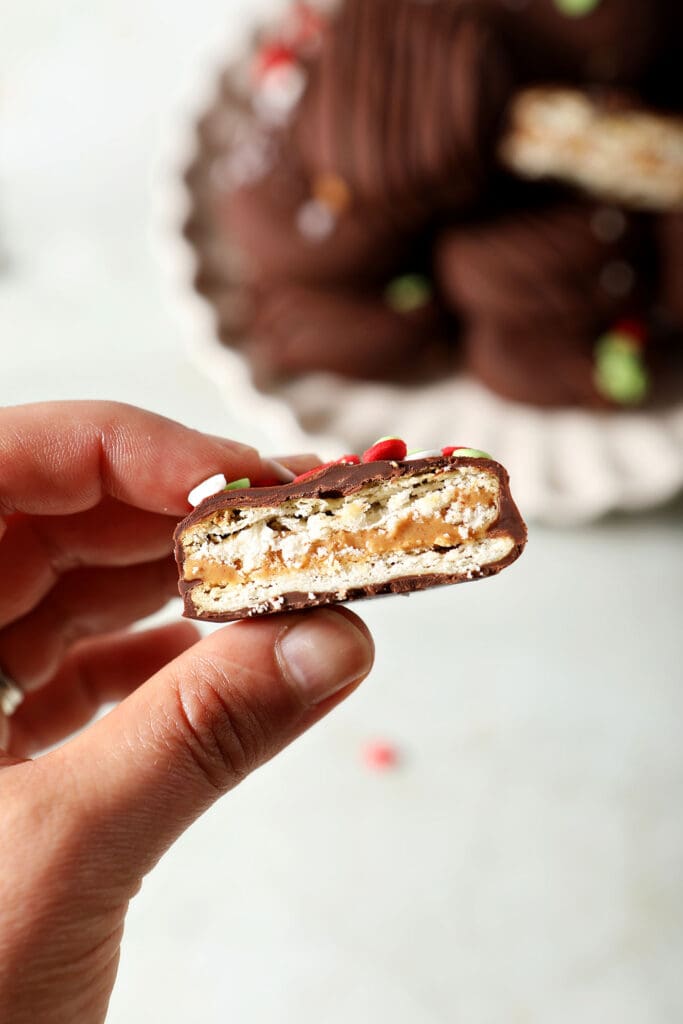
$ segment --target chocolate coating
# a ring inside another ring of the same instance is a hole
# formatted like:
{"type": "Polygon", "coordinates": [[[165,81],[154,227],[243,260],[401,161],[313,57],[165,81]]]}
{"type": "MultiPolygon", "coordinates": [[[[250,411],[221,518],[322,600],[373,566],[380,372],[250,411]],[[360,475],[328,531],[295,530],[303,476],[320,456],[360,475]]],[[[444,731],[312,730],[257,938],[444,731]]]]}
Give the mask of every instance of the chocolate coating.
{"type": "Polygon", "coordinates": [[[336,220],[328,235],[316,238],[306,237],[296,221],[302,207],[312,199],[311,181],[304,171],[289,142],[283,138],[273,167],[262,178],[225,194],[220,215],[226,230],[236,238],[247,260],[249,276],[257,282],[296,282],[313,285],[329,284],[352,285],[380,280],[394,272],[408,251],[410,240],[396,231],[376,209],[368,209],[356,204],[336,220]]]}
{"type": "MultiPolygon", "coordinates": [[[[484,578],[496,574],[520,556],[526,544],[527,530],[511,495],[507,471],[499,464],[489,460],[453,456],[402,462],[380,462],[355,466],[333,466],[306,480],[276,487],[258,488],[222,493],[205,501],[178,525],[174,534],[176,559],[180,570],[179,591],[184,600],[185,616],[199,618],[189,596],[196,583],[183,580],[184,554],[182,540],[184,531],[220,510],[238,508],[276,508],[285,501],[304,498],[337,498],[356,493],[365,486],[436,469],[470,465],[495,473],[500,483],[500,509],[498,519],[487,531],[487,536],[506,535],[512,538],[514,546],[509,555],[497,563],[483,566],[470,576],[438,574],[399,578],[380,585],[371,585],[349,591],[344,603],[391,593],[404,594],[437,586],[484,578]]],[[[299,591],[283,595],[282,611],[295,611],[340,601],[335,593],[310,595],[299,591]]],[[[229,614],[202,614],[201,618],[208,621],[233,621],[255,616],[254,608],[245,608],[229,614]]]]}
{"type": "Polygon", "coordinates": [[[671,321],[672,327],[683,333],[683,213],[665,215],[657,222],[657,237],[661,267],[661,274],[659,298],[665,315],[671,321]]]}
{"type": "Polygon", "coordinates": [[[436,261],[438,279],[447,302],[464,313],[466,324],[464,339],[466,364],[488,387],[508,398],[540,405],[606,404],[593,387],[593,348],[599,336],[620,318],[639,313],[652,300],[652,256],[648,231],[649,219],[607,210],[624,229],[613,241],[600,236],[600,214],[606,210],[583,202],[569,202],[555,206],[511,213],[489,223],[447,230],[438,243],[436,261]]]}
{"type": "Polygon", "coordinates": [[[612,211],[623,226],[615,237],[600,236],[600,215],[607,209],[588,202],[566,201],[554,205],[508,212],[493,221],[446,229],[436,244],[436,263],[439,283],[446,298],[471,314],[526,322],[535,317],[560,317],[584,321],[588,327],[612,319],[642,305],[651,295],[650,269],[647,248],[647,219],[621,211],[612,211]],[[627,264],[633,271],[632,288],[619,287],[604,270],[615,264],[627,264]]]}
{"type": "Polygon", "coordinates": [[[446,324],[434,300],[413,311],[400,313],[389,308],[381,290],[322,289],[300,285],[283,285],[265,289],[254,304],[256,311],[246,352],[258,379],[320,371],[358,379],[405,379],[411,382],[449,368],[451,356],[446,324]]]}
{"type": "Polygon", "coordinates": [[[544,407],[581,405],[607,409],[608,404],[597,392],[593,382],[594,366],[592,353],[593,343],[581,328],[556,321],[536,321],[533,326],[500,323],[479,319],[469,326],[464,335],[465,364],[472,373],[491,390],[505,398],[544,407]]]}

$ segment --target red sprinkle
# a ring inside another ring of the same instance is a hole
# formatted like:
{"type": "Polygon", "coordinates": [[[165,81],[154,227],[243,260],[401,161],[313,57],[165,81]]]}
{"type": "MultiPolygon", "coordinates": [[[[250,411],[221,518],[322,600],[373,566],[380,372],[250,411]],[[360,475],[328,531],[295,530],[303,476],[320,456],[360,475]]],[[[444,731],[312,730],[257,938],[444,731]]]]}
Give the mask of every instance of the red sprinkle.
{"type": "Polygon", "coordinates": [[[442,455],[445,457],[449,457],[453,455],[457,451],[463,450],[468,446],[457,446],[453,447],[446,447],[442,449],[442,455]]]}
{"type": "Polygon", "coordinates": [[[312,478],[325,470],[335,466],[344,465],[360,465],[360,458],[354,454],[350,454],[342,457],[340,459],[322,464],[296,477],[293,483],[298,483],[312,478]]]}
{"type": "Polygon", "coordinates": [[[364,762],[368,768],[377,771],[384,771],[395,768],[398,764],[400,759],[398,749],[391,744],[385,741],[374,741],[365,745],[362,753],[364,762]]]}
{"type": "Polygon", "coordinates": [[[268,72],[276,68],[292,64],[296,62],[296,54],[292,47],[278,41],[274,41],[263,46],[256,58],[255,73],[258,79],[265,76],[268,72]]]}
{"type": "Polygon", "coordinates": [[[363,453],[361,460],[364,463],[370,463],[380,461],[399,461],[405,459],[407,452],[407,447],[405,442],[397,438],[391,438],[377,442],[363,453]]]}
{"type": "Polygon", "coordinates": [[[645,345],[647,338],[647,328],[644,322],[634,318],[630,319],[623,319],[617,322],[614,327],[609,333],[626,334],[641,345],[645,345]]]}

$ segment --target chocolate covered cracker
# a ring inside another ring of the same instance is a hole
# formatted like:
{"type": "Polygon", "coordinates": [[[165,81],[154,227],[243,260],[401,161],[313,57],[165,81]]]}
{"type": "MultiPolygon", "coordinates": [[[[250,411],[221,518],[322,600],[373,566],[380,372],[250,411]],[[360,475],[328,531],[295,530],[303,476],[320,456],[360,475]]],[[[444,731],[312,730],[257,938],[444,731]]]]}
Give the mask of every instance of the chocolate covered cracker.
{"type": "Polygon", "coordinates": [[[355,456],[314,471],[286,485],[225,491],[206,500],[176,530],[176,551],[187,617],[216,621],[229,621],[392,593],[404,593],[492,576],[517,559],[526,544],[526,528],[511,496],[506,470],[493,460],[468,454],[430,452],[399,460],[391,457],[395,438],[373,447],[362,462],[355,456]],[[367,456],[387,454],[378,462],[367,456]]]}

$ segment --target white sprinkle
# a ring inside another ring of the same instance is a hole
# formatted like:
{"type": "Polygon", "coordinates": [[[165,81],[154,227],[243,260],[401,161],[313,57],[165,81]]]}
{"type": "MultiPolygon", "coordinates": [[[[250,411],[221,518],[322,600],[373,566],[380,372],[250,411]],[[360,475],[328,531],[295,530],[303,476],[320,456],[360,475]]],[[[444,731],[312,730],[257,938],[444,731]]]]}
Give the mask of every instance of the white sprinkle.
{"type": "Polygon", "coordinates": [[[227,485],[226,477],[222,474],[218,474],[209,478],[196,486],[188,495],[188,502],[191,506],[196,507],[204,500],[222,491],[227,485]]]}
{"type": "Polygon", "coordinates": [[[441,450],[431,449],[433,450],[426,450],[408,454],[404,461],[413,461],[435,457],[441,457],[442,453],[441,450]]]}
{"type": "Polygon", "coordinates": [[[304,203],[299,209],[296,216],[296,224],[299,231],[304,237],[312,241],[323,241],[333,233],[336,225],[335,217],[331,209],[321,201],[313,199],[304,203]]]}
{"type": "Polygon", "coordinates": [[[305,72],[301,66],[295,63],[280,64],[267,71],[260,83],[259,89],[255,97],[255,104],[259,113],[268,121],[278,124],[285,122],[300,100],[305,90],[307,78],[305,72]]]}

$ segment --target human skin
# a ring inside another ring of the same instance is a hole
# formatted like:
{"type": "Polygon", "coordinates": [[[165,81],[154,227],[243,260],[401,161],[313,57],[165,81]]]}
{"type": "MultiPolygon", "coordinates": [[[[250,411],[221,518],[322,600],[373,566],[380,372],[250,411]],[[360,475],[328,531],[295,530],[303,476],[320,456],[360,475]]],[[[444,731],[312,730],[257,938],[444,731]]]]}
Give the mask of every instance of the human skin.
{"type": "MultiPolygon", "coordinates": [[[[268,475],[256,450],[197,432],[142,410],[112,403],[43,403],[0,410],[0,667],[24,689],[26,699],[11,718],[0,717],[0,1017],[15,1024],[95,1024],[104,1020],[115,979],[126,911],[146,875],[172,843],[209,806],[321,718],[354,690],[371,669],[374,647],[364,624],[347,610],[318,610],[226,626],[201,639],[193,623],[180,622],[145,632],[129,632],[126,627],[161,607],[176,593],[176,571],[170,555],[173,526],[188,510],[186,495],[194,484],[220,471],[230,479],[268,475]],[[108,702],[120,703],[70,740],[108,702]]],[[[315,462],[300,456],[287,462],[301,471],[315,462]]]]}

